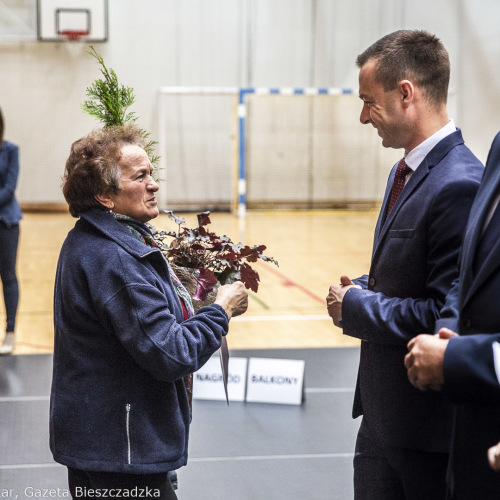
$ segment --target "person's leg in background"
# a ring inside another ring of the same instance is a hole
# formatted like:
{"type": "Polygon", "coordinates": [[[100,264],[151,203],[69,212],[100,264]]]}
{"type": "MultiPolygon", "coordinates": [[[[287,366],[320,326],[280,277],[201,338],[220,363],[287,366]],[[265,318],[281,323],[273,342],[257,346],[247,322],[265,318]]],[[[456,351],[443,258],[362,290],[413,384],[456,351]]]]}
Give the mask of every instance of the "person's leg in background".
{"type": "Polygon", "coordinates": [[[19,236],[19,225],[17,224],[10,226],[6,225],[0,221],[0,278],[2,282],[7,324],[6,327],[6,334],[2,346],[0,346],[0,354],[10,354],[13,349],[15,341],[15,328],[19,297],[19,289],[16,271],[16,267],[19,236]]]}

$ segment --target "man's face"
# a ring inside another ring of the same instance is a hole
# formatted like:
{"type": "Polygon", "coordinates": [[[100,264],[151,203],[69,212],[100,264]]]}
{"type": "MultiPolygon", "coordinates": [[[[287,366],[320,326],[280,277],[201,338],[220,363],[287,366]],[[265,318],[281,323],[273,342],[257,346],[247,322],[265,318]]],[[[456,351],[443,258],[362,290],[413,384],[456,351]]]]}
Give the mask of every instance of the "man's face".
{"type": "Polygon", "coordinates": [[[405,137],[409,131],[406,130],[407,126],[403,123],[402,108],[400,104],[401,95],[398,89],[389,91],[385,91],[382,85],[376,81],[375,75],[376,69],[376,60],[373,59],[368,61],[365,65],[361,67],[359,75],[359,96],[363,102],[363,107],[360,116],[361,123],[366,124],[371,123],[377,130],[379,135],[382,139],[382,146],[399,149],[404,147],[405,137]]]}

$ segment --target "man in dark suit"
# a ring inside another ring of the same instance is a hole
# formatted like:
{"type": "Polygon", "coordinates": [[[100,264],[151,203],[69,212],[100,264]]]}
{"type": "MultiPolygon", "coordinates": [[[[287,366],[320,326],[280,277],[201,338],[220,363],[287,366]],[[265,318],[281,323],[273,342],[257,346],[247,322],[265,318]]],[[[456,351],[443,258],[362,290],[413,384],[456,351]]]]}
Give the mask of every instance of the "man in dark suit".
{"type": "Polygon", "coordinates": [[[460,260],[460,275],[448,295],[440,319],[436,324],[437,335],[420,335],[410,341],[405,363],[410,381],[418,388],[423,390],[432,389],[439,390],[456,404],[449,474],[449,498],[491,500],[500,498],[500,475],[489,467],[487,450],[500,441],[500,387],[498,379],[500,368],[500,352],[497,344],[500,340],[500,205],[500,132],[494,140],[489,154],[483,179],[470,214],[460,260]]]}
{"type": "Polygon", "coordinates": [[[445,479],[450,437],[451,408],[440,393],[421,393],[409,383],[404,366],[407,341],[422,332],[432,331],[450,286],[458,274],[457,262],[465,224],[483,172],[483,166],[465,145],[460,131],[448,116],[446,106],[450,70],[448,53],[438,38],[424,31],[402,30],[383,37],[358,56],[359,78],[359,94],[363,104],[360,121],[376,128],[384,146],[404,149],[405,156],[391,172],[375,232],[370,273],[352,282],[347,276],[341,276],[341,285],[331,285],[327,301],[329,314],[346,335],[361,339],[360,362],[352,417],[363,416],[356,444],[354,463],[355,500],[443,499],[446,487],[445,479]]]}

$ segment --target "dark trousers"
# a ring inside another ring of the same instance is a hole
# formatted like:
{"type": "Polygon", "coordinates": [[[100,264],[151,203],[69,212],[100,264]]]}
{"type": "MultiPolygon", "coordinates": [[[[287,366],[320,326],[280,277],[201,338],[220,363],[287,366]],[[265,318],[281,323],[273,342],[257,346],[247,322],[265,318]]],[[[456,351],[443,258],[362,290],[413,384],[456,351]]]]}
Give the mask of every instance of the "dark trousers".
{"type": "Polygon", "coordinates": [[[107,472],[103,472],[85,471],[68,467],[68,476],[69,488],[73,499],[118,498],[159,498],[165,500],[178,500],[171,483],[167,473],[153,474],[134,474],[107,472]]]}
{"type": "Polygon", "coordinates": [[[6,332],[14,332],[19,298],[19,293],[18,282],[16,274],[16,265],[19,235],[19,224],[8,226],[0,221],[0,278],[2,282],[7,322],[6,332]]]}
{"type": "Polygon", "coordinates": [[[355,500],[444,500],[446,495],[446,474],[448,459],[448,453],[434,453],[391,447],[384,447],[377,443],[363,419],[357,438],[354,462],[354,480],[355,500]]]}

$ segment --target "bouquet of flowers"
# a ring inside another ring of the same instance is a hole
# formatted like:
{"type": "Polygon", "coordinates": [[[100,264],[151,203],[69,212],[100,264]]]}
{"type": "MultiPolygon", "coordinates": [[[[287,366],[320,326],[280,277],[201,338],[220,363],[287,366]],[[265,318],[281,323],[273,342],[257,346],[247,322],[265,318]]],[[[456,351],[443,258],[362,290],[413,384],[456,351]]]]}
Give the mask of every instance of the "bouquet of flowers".
{"type": "Polygon", "coordinates": [[[271,257],[263,255],[266,245],[249,246],[232,242],[228,236],[220,236],[207,230],[206,226],[211,223],[209,216],[211,212],[207,211],[197,215],[198,227],[194,228],[185,227],[185,219],[176,216],[171,212],[166,212],[171,220],[178,224],[178,231],[161,231],[156,233],[155,238],[166,257],[174,266],[179,278],[183,281],[183,269],[189,269],[196,280],[196,289],[193,294],[193,299],[204,302],[218,284],[229,284],[238,280],[242,281],[248,289],[257,292],[260,279],[258,273],[249,265],[260,259],[266,262],[271,262],[278,266],[278,262],[271,257]],[[166,243],[168,238],[172,238],[170,244],[166,243]]]}

